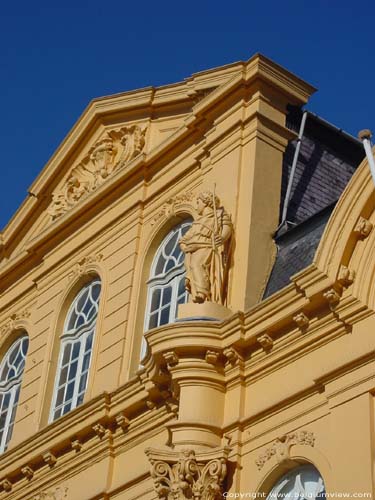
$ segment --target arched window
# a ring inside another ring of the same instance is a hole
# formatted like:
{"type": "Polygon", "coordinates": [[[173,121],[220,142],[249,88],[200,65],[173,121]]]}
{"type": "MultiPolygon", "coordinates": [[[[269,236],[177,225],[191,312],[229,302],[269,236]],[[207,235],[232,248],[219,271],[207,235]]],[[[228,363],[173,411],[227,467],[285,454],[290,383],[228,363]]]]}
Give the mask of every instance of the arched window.
{"type": "Polygon", "coordinates": [[[29,341],[26,334],[20,337],[11,345],[0,364],[0,452],[5,451],[11,437],[13,429],[19,396],[22,378],[29,341]]]}
{"type": "Polygon", "coordinates": [[[177,314],[178,305],[186,302],[188,295],[185,289],[185,278],[184,255],[180,248],[178,243],[180,239],[187,231],[192,224],[192,220],[188,219],[174,228],[169,233],[164,239],[158,249],[152,263],[150,275],[148,282],[148,290],[147,305],[145,319],[145,330],[147,330],[175,321],[177,314]]]}
{"type": "Polygon", "coordinates": [[[314,500],[320,498],[325,498],[325,488],[323,480],[317,469],[311,465],[305,465],[294,469],[283,476],[278,480],[275,486],[269,494],[266,500],[274,500],[281,498],[288,500],[314,500]]]}
{"type": "Polygon", "coordinates": [[[54,421],[82,403],[86,391],[98,311],[101,288],[100,280],[96,279],[84,286],[75,298],[69,309],[61,338],[61,344],[54,390],[50,417],[50,421],[54,421]]]}

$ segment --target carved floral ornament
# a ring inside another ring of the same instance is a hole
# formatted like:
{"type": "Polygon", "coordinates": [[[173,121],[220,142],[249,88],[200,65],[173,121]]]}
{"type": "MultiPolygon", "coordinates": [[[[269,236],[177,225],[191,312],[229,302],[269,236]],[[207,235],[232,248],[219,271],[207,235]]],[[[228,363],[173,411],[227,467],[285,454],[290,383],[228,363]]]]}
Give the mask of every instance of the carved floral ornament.
{"type": "Polygon", "coordinates": [[[165,202],[160,211],[152,218],[151,223],[152,226],[159,222],[161,220],[170,218],[172,215],[176,215],[176,212],[180,209],[185,206],[189,207],[190,211],[194,211],[193,202],[195,195],[190,191],[189,191],[170,198],[165,202]]]}
{"type": "Polygon", "coordinates": [[[261,470],[267,461],[271,459],[274,455],[279,463],[290,459],[290,450],[293,445],[307,445],[313,447],[315,442],[315,438],[313,433],[308,431],[299,431],[301,432],[296,432],[285,435],[275,440],[270,447],[266,449],[263,453],[259,455],[255,462],[259,470],[261,470]]]}
{"type": "Polygon", "coordinates": [[[88,255],[79,260],[74,266],[68,276],[69,279],[76,279],[91,272],[92,268],[103,260],[103,254],[99,253],[96,254],[88,255]]]}
{"type": "Polygon", "coordinates": [[[189,499],[200,500],[217,500],[222,498],[222,489],[227,470],[226,464],[229,451],[228,446],[226,448],[219,450],[214,454],[197,454],[191,449],[186,449],[179,452],[162,452],[150,449],[146,450],[151,466],[151,475],[153,479],[155,490],[161,500],[185,500],[189,499]]]}
{"type": "Polygon", "coordinates": [[[17,323],[22,320],[29,318],[31,314],[29,310],[25,310],[18,313],[12,314],[5,323],[0,328],[0,338],[7,333],[11,332],[13,330],[17,327],[17,323]]]}
{"type": "Polygon", "coordinates": [[[79,201],[94,191],[102,184],[116,171],[122,168],[143,151],[145,144],[145,136],[147,128],[136,125],[131,125],[107,132],[106,135],[95,143],[80,163],[73,168],[63,186],[53,194],[52,200],[52,204],[49,210],[50,217],[54,220],[66,213],[69,210],[79,201]]]}
{"type": "Polygon", "coordinates": [[[45,491],[38,494],[38,495],[34,496],[32,500],[62,500],[66,498],[67,498],[68,487],[61,487],[59,486],[52,490],[45,491]]]}

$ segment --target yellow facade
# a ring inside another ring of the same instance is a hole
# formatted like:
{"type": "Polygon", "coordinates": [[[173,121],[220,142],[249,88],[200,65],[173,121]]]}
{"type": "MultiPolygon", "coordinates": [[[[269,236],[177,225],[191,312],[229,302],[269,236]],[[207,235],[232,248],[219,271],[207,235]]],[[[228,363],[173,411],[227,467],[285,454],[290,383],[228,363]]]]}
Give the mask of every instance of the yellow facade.
{"type": "Polygon", "coordinates": [[[302,464],[312,464],[321,473],[327,493],[374,493],[375,289],[374,189],[367,163],[363,162],[344,191],[328,223],[312,264],[291,278],[291,283],[265,300],[261,300],[276,254],[273,235],[278,225],[282,160],[288,141],[297,135],[285,126],[287,104],[304,105],[315,88],[259,54],[247,61],[196,74],[181,83],[120,94],[92,102],[30,189],[30,195],[0,236],[0,357],[23,331],[28,334],[29,345],[13,433],[7,450],[0,456],[0,497],[12,500],[169,499],[192,498],[178,478],[165,489],[157,489],[158,463],[172,468],[185,458],[193,460],[192,484],[203,483],[195,499],[235,498],[235,494],[268,494],[283,473],[302,464]],[[144,332],[148,279],[155,252],[168,232],[187,217],[196,217],[193,196],[203,190],[212,190],[214,186],[233,223],[235,241],[230,268],[227,307],[232,313],[223,321],[181,321],[144,332]],[[63,323],[75,295],[95,276],[101,279],[102,289],[88,383],[83,404],[49,424],[63,323]],[[99,182],[91,182],[92,162],[101,165],[99,182]],[[220,472],[202,477],[204,466],[213,462],[220,472]],[[141,338],[147,338],[147,355],[140,366],[141,338]],[[207,481],[211,481],[218,491],[209,490],[207,481]]]}

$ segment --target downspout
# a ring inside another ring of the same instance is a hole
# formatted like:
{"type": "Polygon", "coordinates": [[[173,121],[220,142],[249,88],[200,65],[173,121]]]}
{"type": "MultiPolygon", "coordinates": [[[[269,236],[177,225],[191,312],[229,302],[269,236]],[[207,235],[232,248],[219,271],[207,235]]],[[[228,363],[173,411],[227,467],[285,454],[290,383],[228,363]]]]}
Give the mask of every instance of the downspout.
{"type": "Polygon", "coordinates": [[[305,127],[308,112],[306,109],[303,113],[302,117],[298,136],[297,141],[296,149],[295,150],[290,174],[283,206],[281,222],[277,228],[276,232],[286,223],[288,207],[289,205],[291,194],[294,177],[299,156],[301,145],[305,127]]]}
{"type": "Polygon", "coordinates": [[[372,152],[371,141],[372,134],[370,130],[366,129],[362,130],[358,133],[358,138],[362,141],[365,151],[374,184],[375,184],[375,164],[374,157],[372,152]]]}

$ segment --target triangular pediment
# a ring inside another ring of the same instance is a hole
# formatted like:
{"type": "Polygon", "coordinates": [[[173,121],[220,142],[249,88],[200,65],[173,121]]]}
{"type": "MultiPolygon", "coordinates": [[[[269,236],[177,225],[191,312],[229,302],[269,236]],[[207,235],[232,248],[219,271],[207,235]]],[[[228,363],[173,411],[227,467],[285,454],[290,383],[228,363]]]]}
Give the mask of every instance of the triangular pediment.
{"type": "MultiPolygon", "coordinates": [[[[48,239],[53,231],[58,232],[60,224],[75,213],[79,206],[82,210],[115,179],[120,180],[121,173],[135,168],[142,169],[142,161],[149,164],[158,156],[165,154],[179,141],[191,135],[191,130],[204,121],[205,113],[211,110],[238,86],[263,72],[266,78],[274,79],[275,64],[258,55],[246,63],[237,63],[196,74],[182,82],[157,88],[151,87],[99,99],[92,101],[76,124],[30,188],[28,197],[0,236],[0,271],[16,266],[20,259],[34,254],[41,238],[48,239]]],[[[305,82],[298,83],[298,92],[307,94],[305,82]]]]}

